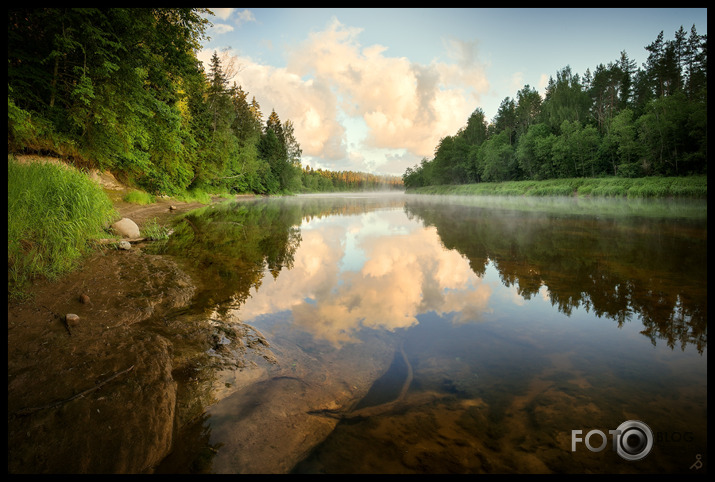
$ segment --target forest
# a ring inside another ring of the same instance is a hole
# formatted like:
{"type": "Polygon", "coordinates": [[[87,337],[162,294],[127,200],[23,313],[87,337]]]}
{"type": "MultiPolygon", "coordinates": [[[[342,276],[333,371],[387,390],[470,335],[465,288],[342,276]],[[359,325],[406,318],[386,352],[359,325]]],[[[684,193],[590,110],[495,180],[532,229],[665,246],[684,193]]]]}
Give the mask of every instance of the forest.
{"type": "Polygon", "coordinates": [[[406,170],[402,178],[407,189],[425,186],[571,178],[671,176],[707,175],[707,36],[698,34],[693,25],[689,33],[681,26],[672,40],[665,40],[662,30],[646,49],[648,53],[647,61],[639,69],[624,50],[615,61],[599,65],[580,76],[567,65],[551,77],[544,98],[532,87],[527,84],[512,97],[502,101],[495,117],[489,122],[481,108],[476,108],[462,128],[453,135],[443,137],[435,148],[433,159],[423,158],[419,164],[406,170]]]}
{"type": "Polygon", "coordinates": [[[258,102],[242,86],[228,83],[234,72],[231,65],[215,52],[207,68],[196,58],[209,23],[203,16],[208,9],[174,8],[114,8],[110,9],[76,8],[9,8],[8,13],[8,152],[13,153],[35,153],[60,157],[78,167],[109,170],[126,183],[154,194],[176,195],[188,191],[267,194],[402,187],[402,178],[347,171],[335,172],[301,166],[302,151],[290,119],[282,120],[274,109],[265,117],[258,102]]]}

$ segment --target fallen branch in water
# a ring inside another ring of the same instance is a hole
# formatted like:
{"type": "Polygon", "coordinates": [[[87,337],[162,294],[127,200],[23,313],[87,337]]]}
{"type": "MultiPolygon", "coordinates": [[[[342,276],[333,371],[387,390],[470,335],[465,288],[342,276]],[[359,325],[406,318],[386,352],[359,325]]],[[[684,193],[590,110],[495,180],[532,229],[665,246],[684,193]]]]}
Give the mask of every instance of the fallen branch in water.
{"type": "Polygon", "coordinates": [[[54,402],[50,404],[38,407],[33,407],[22,409],[16,412],[15,415],[24,416],[43,410],[57,407],[88,394],[98,389],[118,377],[130,371],[134,368],[134,364],[132,366],[113,375],[102,382],[69,398],[54,402]]]}

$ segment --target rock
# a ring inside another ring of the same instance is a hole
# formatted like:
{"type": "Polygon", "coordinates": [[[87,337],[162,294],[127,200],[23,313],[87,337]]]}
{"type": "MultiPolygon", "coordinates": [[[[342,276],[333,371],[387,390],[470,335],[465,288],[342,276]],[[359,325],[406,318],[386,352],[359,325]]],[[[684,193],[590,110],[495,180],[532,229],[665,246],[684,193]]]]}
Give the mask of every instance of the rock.
{"type": "Polygon", "coordinates": [[[89,172],[89,176],[93,181],[97,183],[104,188],[114,190],[121,189],[122,185],[119,182],[110,171],[106,171],[102,172],[97,169],[91,169],[89,172]]]}
{"type": "Polygon", "coordinates": [[[127,241],[125,240],[121,240],[123,241],[120,241],[119,246],[118,244],[119,249],[128,250],[132,249],[131,248],[131,244],[127,241]]]}
{"type": "Polygon", "coordinates": [[[86,304],[90,302],[90,299],[88,295],[84,293],[82,293],[79,298],[79,301],[84,304],[86,304]]]}
{"type": "Polygon", "coordinates": [[[65,318],[66,322],[69,326],[75,326],[79,324],[79,316],[75,314],[71,313],[67,313],[65,318]]]}
{"type": "Polygon", "coordinates": [[[135,222],[127,218],[123,218],[111,225],[111,227],[116,233],[125,238],[136,238],[140,237],[140,232],[139,228],[135,222]]]}
{"type": "Polygon", "coordinates": [[[174,205],[170,205],[169,209],[172,210],[172,211],[177,209],[178,208],[174,205]]]}

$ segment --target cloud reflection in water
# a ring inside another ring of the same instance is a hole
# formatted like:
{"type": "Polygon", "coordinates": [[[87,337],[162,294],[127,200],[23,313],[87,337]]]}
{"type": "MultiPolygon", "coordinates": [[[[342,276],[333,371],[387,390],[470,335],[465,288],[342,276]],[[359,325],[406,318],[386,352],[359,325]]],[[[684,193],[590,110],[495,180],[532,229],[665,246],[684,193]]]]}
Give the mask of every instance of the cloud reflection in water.
{"type": "Polygon", "coordinates": [[[478,321],[483,313],[490,310],[488,304],[493,289],[472,271],[467,260],[458,251],[445,249],[434,227],[425,228],[419,221],[407,219],[401,210],[373,212],[354,216],[335,216],[307,221],[301,226],[302,241],[295,255],[293,269],[282,272],[273,282],[267,276],[259,289],[252,288],[250,296],[237,314],[247,323],[260,316],[290,310],[294,326],[339,346],[345,343],[358,341],[355,334],[363,328],[393,330],[418,324],[417,315],[431,311],[441,314],[454,312],[454,322],[478,321]]]}

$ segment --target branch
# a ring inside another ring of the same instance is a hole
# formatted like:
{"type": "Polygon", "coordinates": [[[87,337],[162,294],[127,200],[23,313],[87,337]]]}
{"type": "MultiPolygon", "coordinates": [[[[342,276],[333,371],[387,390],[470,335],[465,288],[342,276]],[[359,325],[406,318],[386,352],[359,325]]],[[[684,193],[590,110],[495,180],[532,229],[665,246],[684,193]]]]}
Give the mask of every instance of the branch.
{"type": "Polygon", "coordinates": [[[57,407],[88,394],[98,389],[118,377],[130,371],[134,368],[134,364],[132,366],[113,375],[102,382],[69,398],[51,403],[47,405],[22,409],[16,412],[15,415],[24,416],[46,409],[57,407]]]}

